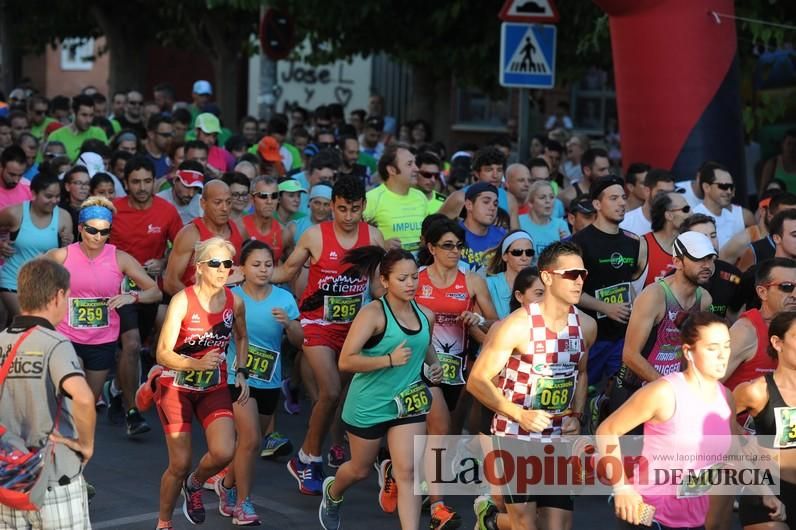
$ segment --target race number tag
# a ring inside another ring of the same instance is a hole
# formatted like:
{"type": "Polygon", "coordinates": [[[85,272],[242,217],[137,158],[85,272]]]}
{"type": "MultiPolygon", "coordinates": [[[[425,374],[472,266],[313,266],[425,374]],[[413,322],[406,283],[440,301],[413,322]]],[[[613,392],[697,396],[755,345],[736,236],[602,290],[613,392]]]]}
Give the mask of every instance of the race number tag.
{"type": "Polygon", "coordinates": [[[280,353],[280,352],[271,350],[249,343],[246,366],[250,373],[250,377],[263,382],[269,382],[272,380],[280,353]]]}
{"type": "Polygon", "coordinates": [[[421,381],[417,381],[396,396],[394,400],[397,406],[398,414],[398,418],[403,418],[427,414],[430,409],[431,403],[431,393],[426,384],[421,381]]]}
{"type": "MultiPolygon", "coordinates": [[[[595,293],[595,298],[603,302],[610,304],[619,304],[632,303],[633,299],[633,290],[629,282],[622,283],[596,290],[595,293]]],[[[607,316],[603,313],[597,312],[597,318],[603,318],[607,316]]]]}
{"type": "Polygon", "coordinates": [[[775,407],[774,411],[776,426],[776,434],[774,444],[774,448],[787,448],[796,447],[796,407],[775,407]]]}
{"type": "Polygon", "coordinates": [[[360,309],[362,304],[362,295],[357,295],[353,296],[324,296],[324,321],[336,323],[350,323],[354,318],[360,309]]]}
{"type": "Polygon", "coordinates": [[[566,377],[538,377],[534,383],[532,391],[532,399],[531,408],[534,410],[541,410],[553,414],[559,414],[569,409],[574,396],[576,377],[574,373],[566,377]]]}
{"type": "Polygon", "coordinates": [[[174,380],[173,386],[199,392],[204,391],[219,384],[220,378],[220,370],[218,368],[211,370],[193,370],[179,371],[174,380]]]}
{"type": "Polygon", "coordinates": [[[109,327],[109,319],[108,298],[69,298],[69,325],[74,328],[79,329],[92,329],[109,327]]]}
{"type": "Polygon", "coordinates": [[[708,494],[713,485],[720,483],[715,479],[716,473],[720,473],[720,470],[725,468],[725,464],[721,463],[716,463],[701,469],[689,471],[678,486],[676,494],[676,499],[690,498],[703,496],[708,494]]]}
{"type": "Polygon", "coordinates": [[[127,294],[131,292],[140,292],[140,288],[133,279],[125,275],[122,280],[121,285],[121,294],[127,294]]]}
{"type": "Polygon", "coordinates": [[[463,373],[462,358],[457,355],[445,353],[436,353],[443,373],[441,383],[448,385],[461,385],[465,384],[463,373]]]}

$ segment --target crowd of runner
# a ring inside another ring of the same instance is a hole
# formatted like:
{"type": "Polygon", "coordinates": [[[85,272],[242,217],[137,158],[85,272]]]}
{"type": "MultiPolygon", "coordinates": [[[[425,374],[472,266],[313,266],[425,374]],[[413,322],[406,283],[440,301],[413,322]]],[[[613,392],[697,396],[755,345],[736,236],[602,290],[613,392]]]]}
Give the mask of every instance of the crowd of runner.
{"type": "MultiPolygon", "coordinates": [[[[69,271],[69,287],[60,321],[51,324],[71,345],[95,404],[136,438],[152,430],[143,413],[154,407],[162,425],[169,462],[161,480],[157,529],[170,529],[177,505],[193,525],[205,522],[204,489],[216,492],[221,515],[242,526],[262,523],[251,499],[256,457],[285,457],[298,494],[319,496],[319,525],[337,530],[345,519],[344,493],[378,469],[380,510],[397,515],[401,529],[418,528],[427,508],[430,529],[454,529],[465,523],[433,483],[423,497],[412,489],[416,475],[431,472],[432,456],[417,460],[412,442],[417,435],[489,434],[535,444],[569,434],[676,434],[704,424],[703,434],[757,433],[784,436],[774,411],[796,402],[796,183],[780,164],[771,170],[754,211],[733,203],[736,176],[718,162],[707,161],[680,183],[669,170],[631,163],[622,178],[609,152],[559,128],[533,141],[530,153],[517,153],[508,137],[447,151],[421,119],[399,129],[375,96],[367,112],[332,105],[221,125],[208,81],[196,81],[191,105],[176,105],[172,87],[158,84],[150,102],[138,90],[107,97],[90,89],[64,103],[35,95],[23,97],[0,122],[0,322],[10,325],[0,339],[32,327],[26,270],[46,258],[69,271]],[[304,396],[312,404],[304,440],[291,440],[278,432],[279,413],[299,414],[304,396]],[[194,420],[203,427],[208,449],[193,469],[191,434],[194,420]]],[[[642,505],[654,506],[657,528],[720,528],[733,518],[731,501],[657,494],[621,481],[613,488],[616,517],[629,529],[643,521],[642,505]]],[[[571,529],[577,499],[569,496],[492,494],[473,500],[476,529],[571,529]]],[[[789,437],[782,451],[782,494],[742,497],[739,518],[747,528],[785,528],[796,514],[796,463],[788,451],[796,442],[789,437]]],[[[84,438],[62,442],[90,456],[93,442],[84,438]]],[[[44,528],[88,528],[87,507],[83,518],[44,528]]],[[[3,508],[0,520],[19,520],[21,514],[3,508]]],[[[790,155],[795,134],[788,133],[782,148],[790,155]]]]}

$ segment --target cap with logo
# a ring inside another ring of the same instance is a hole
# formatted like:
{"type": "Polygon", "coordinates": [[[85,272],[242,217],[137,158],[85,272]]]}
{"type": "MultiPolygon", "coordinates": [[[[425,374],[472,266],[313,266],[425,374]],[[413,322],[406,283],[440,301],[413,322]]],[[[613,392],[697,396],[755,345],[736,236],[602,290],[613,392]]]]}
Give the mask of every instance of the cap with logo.
{"type": "Polygon", "coordinates": [[[202,131],[207,134],[217,134],[221,132],[220,121],[214,114],[208,112],[197,115],[195,122],[195,128],[202,131]]]}
{"type": "Polygon", "coordinates": [[[693,231],[689,231],[681,234],[675,239],[673,246],[673,255],[682,258],[684,255],[692,260],[700,260],[711,255],[718,255],[710,239],[704,233],[693,231]]]}
{"type": "Polygon", "coordinates": [[[103,159],[99,154],[92,152],[85,152],[80,155],[76,163],[78,165],[82,165],[86,167],[91,178],[97,173],[106,171],[103,159]]]}
{"type": "Polygon", "coordinates": [[[180,180],[185,187],[194,187],[203,188],[204,175],[201,172],[192,170],[177,170],[176,174],[176,178],[180,180]]]}
{"type": "Polygon", "coordinates": [[[192,92],[196,94],[203,95],[212,95],[213,92],[211,83],[206,80],[197,80],[193,85],[192,92]]]}
{"type": "Polygon", "coordinates": [[[297,180],[293,179],[286,179],[278,185],[278,192],[302,192],[306,193],[307,190],[303,188],[297,180]]]}

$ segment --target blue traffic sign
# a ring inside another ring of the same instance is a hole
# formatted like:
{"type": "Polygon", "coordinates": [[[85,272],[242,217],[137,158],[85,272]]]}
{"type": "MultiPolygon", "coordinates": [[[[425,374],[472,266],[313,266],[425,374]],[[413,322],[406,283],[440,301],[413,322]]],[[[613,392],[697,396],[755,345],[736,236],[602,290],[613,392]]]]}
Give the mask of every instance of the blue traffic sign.
{"type": "Polygon", "coordinates": [[[556,27],[551,25],[508,23],[503,23],[501,27],[500,84],[505,87],[536,88],[553,88],[555,84],[555,63],[556,27]]]}

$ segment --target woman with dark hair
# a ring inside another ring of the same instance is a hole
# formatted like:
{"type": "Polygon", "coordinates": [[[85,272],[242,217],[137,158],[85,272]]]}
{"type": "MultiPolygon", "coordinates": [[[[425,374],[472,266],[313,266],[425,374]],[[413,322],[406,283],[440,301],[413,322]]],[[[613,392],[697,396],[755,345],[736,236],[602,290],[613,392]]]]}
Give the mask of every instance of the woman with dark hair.
{"type": "Polygon", "coordinates": [[[354,372],[342,412],[342,419],[348,434],[352,458],[340,466],[335,477],[327,477],[323,483],[319,516],[323,529],[334,530],[340,528],[340,511],[345,491],[367,477],[380,448],[382,438],[387,437],[392,460],[392,474],[397,486],[397,508],[402,528],[419,528],[421,498],[413,493],[414,459],[414,437],[426,433],[425,419],[431,407],[431,392],[421,378],[424,362],[429,368],[425,371],[433,383],[442,379],[442,369],[430,344],[433,313],[417,304],[414,299],[418,284],[418,269],[414,257],[407,250],[395,249],[386,252],[375,245],[350,250],[345,259],[366,272],[379,271],[379,281],[387,292],[384,296],[363,307],[352,323],[339,358],[340,371],[354,372]]]}
{"type": "Polygon", "coordinates": [[[102,172],[97,173],[91,178],[89,186],[90,192],[89,191],[90,196],[101,196],[111,201],[115,200],[115,183],[112,177],[109,174],[102,172]]]}
{"type": "Polygon", "coordinates": [[[418,119],[410,123],[410,144],[414,146],[419,146],[431,140],[431,128],[429,123],[426,120],[418,119]]]}
{"type": "Polygon", "coordinates": [[[510,313],[531,303],[538,303],[543,299],[545,291],[544,283],[541,280],[539,270],[535,267],[526,267],[520,271],[517,275],[513,285],[513,291],[510,303],[510,313]]]}
{"type": "Polygon", "coordinates": [[[487,267],[488,276],[486,280],[490,295],[499,319],[505,318],[511,311],[510,306],[513,299],[513,291],[512,287],[519,272],[530,265],[535,255],[534,244],[529,234],[523,230],[514,230],[506,235],[499,244],[500,252],[494,252],[487,267]]]}

